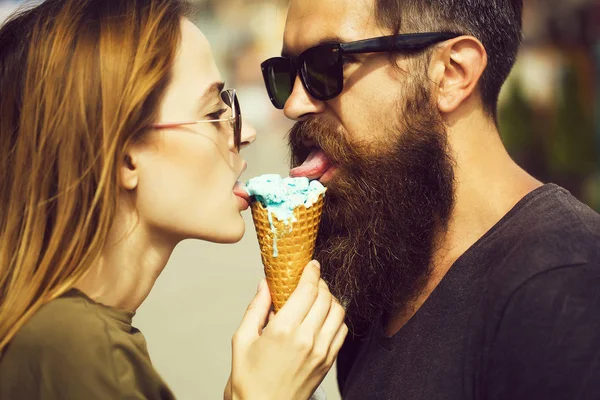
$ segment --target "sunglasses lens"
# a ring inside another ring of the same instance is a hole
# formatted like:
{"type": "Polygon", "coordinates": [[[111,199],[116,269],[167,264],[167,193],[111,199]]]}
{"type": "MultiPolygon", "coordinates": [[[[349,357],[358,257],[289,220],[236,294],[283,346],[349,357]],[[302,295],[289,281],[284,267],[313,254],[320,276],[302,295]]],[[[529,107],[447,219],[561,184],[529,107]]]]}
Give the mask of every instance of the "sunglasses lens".
{"type": "Polygon", "coordinates": [[[292,93],[295,75],[295,71],[291,71],[293,67],[291,62],[284,58],[273,58],[266,61],[262,64],[263,75],[266,87],[272,102],[276,108],[283,109],[286,102],[292,93]]]}
{"type": "Polygon", "coordinates": [[[343,64],[340,50],[337,45],[326,45],[316,47],[304,53],[302,57],[302,73],[307,88],[310,94],[318,100],[329,100],[339,95],[342,89],[343,81],[343,64]]]}

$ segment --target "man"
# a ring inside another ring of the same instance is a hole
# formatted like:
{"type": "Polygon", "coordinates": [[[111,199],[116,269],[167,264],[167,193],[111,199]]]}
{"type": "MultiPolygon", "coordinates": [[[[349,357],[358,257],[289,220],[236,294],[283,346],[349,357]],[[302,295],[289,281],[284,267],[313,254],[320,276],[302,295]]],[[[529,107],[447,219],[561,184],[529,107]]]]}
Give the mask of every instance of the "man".
{"type": "Polygon", "coordinates": [[[498,94],[515,61],[521,37],[522,0],[291,0],[284,36],[283,56],[264,61],[262,69],[272,103],[297,123],[290,133],[293,175],[318,179],[329,187],[316,253],[332,292],[343,301],[354,335],[349,336],[338,358],[338,382],[344,399],[600,399],[600,216],[558,186],[539,182],[516,164],[505,151],[495,122],[498,94]]]}

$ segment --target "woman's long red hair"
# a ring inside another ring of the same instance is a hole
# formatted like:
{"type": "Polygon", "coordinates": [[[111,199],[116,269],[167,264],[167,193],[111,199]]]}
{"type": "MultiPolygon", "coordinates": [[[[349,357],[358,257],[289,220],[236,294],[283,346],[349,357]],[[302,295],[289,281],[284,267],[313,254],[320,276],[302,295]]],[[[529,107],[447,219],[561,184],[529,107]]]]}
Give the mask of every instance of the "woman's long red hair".
{"type": "Polygon", "coordinates": [[[48,0],[33,8],[18,12],[0,27],[0,352],[29,318],[44,304],[66,292],[86,273],[102,251],[115,214],[119,190],[117,173],[128,144],[140,138],[148,125],[154,122],[161,96],[168,84],[171,67],[180,41],[180,24],[187,11],[187,3],[177,0],[48,0]]]}

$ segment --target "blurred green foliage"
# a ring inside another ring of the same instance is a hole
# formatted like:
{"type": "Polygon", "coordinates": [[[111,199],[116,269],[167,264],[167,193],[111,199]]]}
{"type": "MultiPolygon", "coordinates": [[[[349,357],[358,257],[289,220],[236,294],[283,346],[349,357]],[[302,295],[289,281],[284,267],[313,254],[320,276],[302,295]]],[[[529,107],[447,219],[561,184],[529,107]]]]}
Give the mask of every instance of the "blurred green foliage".
{"type": "Polygon", "coordinates": [[[509,80],[506,88],[507,99],[499,109],[498,120],[503,140],[511,156],[524,168],[544,182],[553,182],[562,186],[595,210],[600,211],[600,156],[598,148],[599,141],[595,129],[594,113],[597,99],[595,98],[594,79],[582,72],[580,57],[568,55],[564,61],[554,103],[551,107],[541,107],[528,99],[524,90],[523,82],[518,79],[509,80]]]}

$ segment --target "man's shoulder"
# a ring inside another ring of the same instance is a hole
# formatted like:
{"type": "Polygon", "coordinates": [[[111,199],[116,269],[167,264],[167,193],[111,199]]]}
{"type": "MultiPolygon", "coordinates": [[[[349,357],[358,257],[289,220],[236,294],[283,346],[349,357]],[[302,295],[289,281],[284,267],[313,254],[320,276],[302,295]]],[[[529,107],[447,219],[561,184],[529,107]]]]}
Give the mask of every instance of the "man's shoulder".
{"type": "Polygon", "coordinates": [[[569,242],[571,237],[580,241],[585,248],[593,244],[598,244],[600,240],[600,215],[575,197],[565,189],[555,185],[546,185],[547,189],[537,197],[533,196],[530,206],[526,213],[531,216],[525,220],[532,218],[540,222],[531,225],[534,232],[543,235],[543,238],[553,239],[557,242],[569,242]]]}
{"type": "Polygon", "coordinates": [[[475,262],[490,263],[484,287],[489,305],[496,304],[499,310],[503,310],[507,303],[514,300],[517,293],[526,291],[530,297],[551,295],[559,285],[565,292],[576,291],[588,281],[594,281],[600,277],[600,215],[579,201],[565,190],[555,185],[548,185],[528,196],[508,215],[503,224],[486,243],[488,248],[481,253],[475,262]]]}
{"type": "Polygon", "coordinates": [[[510,212],[489,241],[492,255],[500,266],[497,272],[504,272],[525,278],[554,268],[571,265],[600,263],[600,215],[579,201],[565,190],[555,185],[548,185],[529,195],[510,212]]]}
{"type": "Polygon", "coordinates": [[[521,221],[521,225],[531,224],[522,235],[514,238],[498,267],[488,278],[484,311],[487,346],[482,354],[488,363],[487,392],[490,398],[593,398],[597,394],[600,371],[594,355],[600,343],[600,297],[598,289],[600,285],[600,220],[597,214],[568,194],[557,193],[535,207],[540,214],[537,220],[544,220],[536,224],[534,218],[521,221]],[[539,385],[542,381],[549,385],[539,385]]]}
{"type": "Polygon", "coordinates": [[[548,184],[530,193],[518,203],[510,218],[512,225],[521,227],[525,232],[542,233],[547,232],[546,237],[550,234],[559,233],[581,234],[596,238],[600,237],[600,215],[596,212],[573,196],[570,192],[554,184],[548,184]]]}

